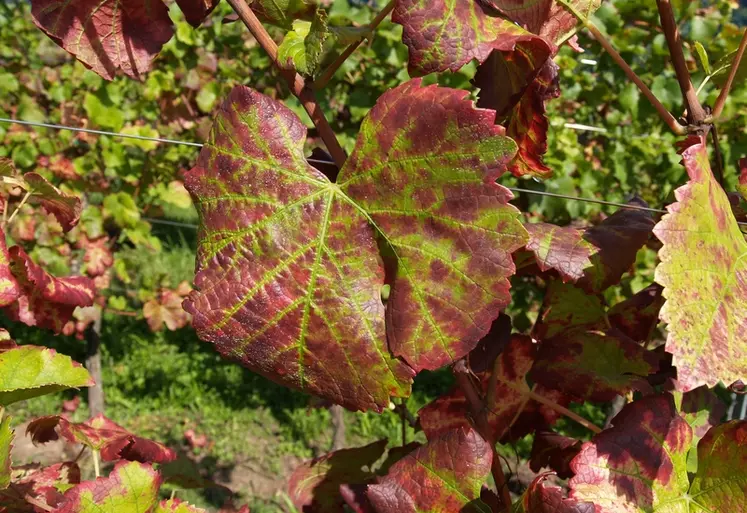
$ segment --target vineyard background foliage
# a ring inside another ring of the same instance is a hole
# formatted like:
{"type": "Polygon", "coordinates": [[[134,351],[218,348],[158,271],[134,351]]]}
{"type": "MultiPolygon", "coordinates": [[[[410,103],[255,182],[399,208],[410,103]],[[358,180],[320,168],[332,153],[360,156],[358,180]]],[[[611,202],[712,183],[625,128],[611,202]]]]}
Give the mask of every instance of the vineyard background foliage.
{"type": "MultiPolygon", "coordinates": [[[[559,3],[544,21],[520,10],[486,19],[478,46],[460,45],[473,34],[460,15],[484,16],[476,0],[438,2],[459,7],[441,52],[420,36],[444,14],[419,2],[399,0],[371,37],[351,54],[316,97],[349,160],[337,174],[334,151],[309,153],[327,141],[272,61],[224,1],[154,2],[157,14],[131,11],[129,21],[150,26],[146,46],[163,47],[148,68],[150,56],[110,61],[59,32],[36,1],[0,4],[0,117],[207,144],[204,149],[185,145],[0,123],[0,169],[7,248],[0,247],[0,301],[4,331],[0,357],[0,511],[122,511],[136,502],[156,511],[337,511],[470,510],[498,512],[510,489],[514,511],[648,511],[692,501],[738,513],[747,501],[745,422],[721,423],[733,392],[725,387],[745,378],[744,242],[739,159],[747,155],[745,59],[717,123],[724,179],[711,173],[711,139],[673,134],[625,73],[584,29],[569,41],[577,22],[559,3]],[[235,255],[231,237],[260,218],[272,220],[253,240],[252,256],[285,253],[287,262],[235,255]],[[84,390],[94,382],[80,364],[101,359],[106,408],[84,390]],[[277,270],[287,265],[297,277],[312,269],[309,300],[277,270]],[[625,209],[540,194],[552,193],[631,204],[625,209]],[[276,356],[286,352],[300,336],[304,343],[295,362],[276,356]],[[241,169],[254,172],[255,182],[232,181],[241,169]],[[506,189],[487,183],[495,179],[504,186],[522,188],[510,202],[506,189]],[[260,287],[269,283],[280,293],[269,301],[260,287]],[[475,411],[470,390],[484,400],[485,411],[475,411]],[[636,209],[669,205],[669,215],[636,209]],[[313,266],[297,261],[311,247],[313,266]],[[330,400],[355,410],[359,413],[329,408],[330,400]],[[512,89],[498,79],[512,72],[512,89]]],[[[316,80],[348,44],[358,40],[385,5],[349,0],[322,1],[325,14],[301,0],[253,6],[279,45],[279,61],[316,80]]],[[[615,0],[592,6],[592,21],[675,118],[686,109],[654,2],[615,0]]],[[[731,1],[673,4],[693,81],[703,105],[715,105],[744,29],[747,14],[731,1]]]]}

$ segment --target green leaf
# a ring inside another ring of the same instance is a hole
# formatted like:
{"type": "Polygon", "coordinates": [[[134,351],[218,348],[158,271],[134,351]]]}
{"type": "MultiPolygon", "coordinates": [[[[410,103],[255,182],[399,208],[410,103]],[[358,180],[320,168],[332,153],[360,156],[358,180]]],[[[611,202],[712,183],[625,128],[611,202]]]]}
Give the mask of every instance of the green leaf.
{"type": "Polygon", "coordinates": [[[94,382],[87,370],[67,356],[57,353],[54,349],[32,346],[19,346],[0,353],[0,406],[6,406],[15,402],[71,388],[94,386],[94,382]]]}
{"type": "Polygon", "coordinates": [[[307,19],[315,14],[317,1],[311,0],[255,0],[251,5],[251,7],[263,21],[284,28],[290,28],[294,20],[299,19],[307,19]]]}
{"type": "Polygon", "coordinates": [[[108,104],[97,95],[90,93],[86,93],[83,105],[87,114],[94,126],[104,128],[109,128],[115,131],[121,130],[124,125],[124,116],[121,110],[118,106],[108,104]]]}
{"type": "Polygon", "coordinates": [[[664,286],[665,303],[660,314],[662,320],[668,323],[666,350],[673,355],[673,363],[677,368],[677,377],[685,392],[703,385],[712,387],[721,381],[728,385],[747,376],[747,289],[744,285],[747,278],[747,243],[736,222],[727,196],[712,174],[704,139],[693,135],[686,142],[683,159],[690,181],[675,191],[677,202],[667,207],[668,212],[656,226],[653,233],[664,243],[659,253],[660,263],[655,272],[655,280],[664,286]]]}
{"type": "Polygon", "coordinates": [[[459,512],[468,513],[477,512],[490,513],[490,508],[479,500],[480,489],[490,473],[493,452],[490,445],[471,428],[457,428],[431,440],[393,465],[386,476],[368,487],[367,495],[377,513],[419,513],[434,512],[455,513],[459,512]]]}
{"type": "Polygon", "coordinates": [[[273,100],[246,88],[236,88],[220,109],[210,137],[195,168],[187,174],[185,184],[195,198],[202,224],[195,284],[199,288],[184,302],[201,337],[216,344],[221,352],[286,385],[308,390],[354,409],[385,408],[391,396],[407,396],[412,371],[389,354],[401,355],[415,369],[440,367],[466,355],[489,329],[498,312],[510,302],[508,277],[515,271],[509,255],[527,240],[508,191],[494,182],[515,152],[515,145],[494,122],[494,112],[475,109],[463,91],[421,85],[416,79],[384,94],[363,123],[355,149],[333,184],[303,159],[306,128],[292,112],[273,100]],[[386,308],[386,337],[381,292],[386,266],[390,266],[391,292],[386,308]]]}
{"type": "Polygon", "coordinates": [[[319,69],[325,41],[329,38],[331,34],[327,26],[327,13],[321,9],[316,11],[312,22],[297,20],[293,22],[293,29],[287,33],[278,49],[278,62],[289,69],[295,69],[304,75],[313,77],[319,69]]]}
{"type": "Polygon", "coordinates": [[[58,513],[150,513],[158,501],[158,492],[161,481],[161,475],[150,465],[134,462],[119,462],[106,478],[99,478],[94,481],[89,481],[76,485],[65,493],[64,500],[54,511],[58,513]]]}
{"type": "Polygon", "coordinates": [[[711,75],[712,71],[708,55],[706,50],[704,46],[699,42],[695,40],[694,45],[695,51],[701,66],[707,75],[711,75]]]}
{"type": "Polygon", "coordinates": [[[12,444],[14,437],[14,433],[10,426],[11,417],[5,416],[0,423],[0,490],[7,488],[9,486],[11,477],[12,466],[11,454],[12,444]]]}

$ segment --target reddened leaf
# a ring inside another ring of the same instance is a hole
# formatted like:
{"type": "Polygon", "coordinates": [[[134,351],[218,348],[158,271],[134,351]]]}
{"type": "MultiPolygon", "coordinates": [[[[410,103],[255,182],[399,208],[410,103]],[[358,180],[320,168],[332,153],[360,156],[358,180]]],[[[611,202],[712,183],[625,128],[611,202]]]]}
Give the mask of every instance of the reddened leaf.
{"type": "Polygon", "coordinates": [[[656,226],[654,233],[663,243],[659,256],[661,263],[656,267],[655,280],[664,286],[665,303],[661,311],[661,319],[668,323],[666,350],[673,355],[673,364],[677,367],[678,381],[685,392],[704,384],[711,387],[721,381],[728,385],[747,376],[747,295],[747,243],[735,220],[727,197],[711,172],[704,138],[692,136],[685,143],[682,159],[691,181],[674,192],[677,202],[667,207],[668,212],[656,226]]]}
{"type": "MultiPolygon", "coordinates": [[[[529,396],[531,389],[525,378],[532,366],[537,353],[537,347],[528,336],[514,335],[498,357],[500,361],[497,370],[497,381],[494,397],[499,398],[493,408],[488,410],[488,420],[496,439],[516,439],[534,430],[537,426],[553,423],[558,417],[556,412],[531,400],[529,396]]],[[[421,427],[429,439],[441,433],[469,424],[467,417],[468,408],[466,398],[458,387],[451,392],[434,400],[419,411],[421,427]]],[[[567,404],[569,399],[561,393],[538,385],[534,391],[552,401],[561,404],[567,404]]],[[[492,366],[489,371],[479,374],[483,395],[486,395],[492,366]]]]}
{"type": "Polygon", "coordinates": [[[15,402],[71,388],[93,386],[94,382],[85,368],[73,361],[68,356],[57,353],[54,349],[26,345],[13,348],[0,352],[0,406],[6,406],[15,402]]]}
{"type": "Polygon", "coordinates": [[[661,286],[654,283],[627,299],[613,306],[608,313],[610,323],[635,341],[647,341],[658,323],[660,309],[664,303],[661,286]]]}
{"type": "Polygon", "coordinates": [[[298,118],[277,102],[246,88],[236,88],[219,111],[212,133],[195,168],[187,174],[186,186],[196,198],[202,225],[196,280],[197,289],[184,303],[201,337],[216,344],[220,352],[281,383],[307,390],[353,409],[382,409],[392,396],[407,396],[412,371],[387,353],[381,290],[386,262],[393,283],[386,310],[389,348],[416,369],[437,368],[465,355],[488,330],[499,310],[509,302],[507,278],[515,271],[509,255],[524,244],[526,235],[517,219],[518,211],[508,204],[510,192],[494,183],[516,148],[495,124],[493,112],[475,109],[465,98],[466,92],[432,86],[423,87],[414,79],[383,95],[364,121],[356,146],[334,184],[302,158],[306,129],[298,118]]]}
{"type": "Polygon", "coordinates": [[[574,282],[582,278],[586,269],[592,266],[590,258],[598,249],[589,242],[584,239],[582,231],[571,227],[563,227],[547,223],[534,223],[525,225],[530,237],[525,249],[532,252],[539,268],[543,272],[553,269],[557,271],[563,282],[574,282]]]}
{"type": "Polygon", "coordinates": [[[135,462],[119,462],[108,476],[85,482],[75,486],[65,493],[64,500],[54,511],[58,513],[150,513],[157,502],[161,479],[160,475],[151,465],[135,462]]]}
{"type": "Polygon", "coordinates": [[[95,288],[93,282],[88,278],[79,276],[60,278],[53,277],[37,264],[18,246],[13,246],[9,252],[12,272],[21,287],[21,294],[16,304],[10,305],[7,309],[9,316],[30,326],[36,326],[60,332],[66,323],[72,318],[75,308],[91,306],[95,295],[95,288]]]}
{"type": "Polygon", "coordinates": [[[45,510],[34,507],[26,501],[26,497],[31,497],[42,504],[46,504],[50,508],[54,508],[63,500],[63,496],[59,489],[71,485],[79,484],[81,479],[80,470],[76,463],[66,462],[39,469],[37,465],[29,465],[25,467],[17,467],[13,469],[13,480],[12,487],[0,491],[0,503],[7,508],[1,511],[11,513],[38,513],[45,510]]]}
{"type": "Polygon", "coordinates": [[[152,331],[158,331],[165,325],[169,330],[174,331],[183,327],[189,323],[191,316],[182,308],[183,297],[175,291],[165,290],[160,293],[159,297],[150,300],[143,305],[143,315],[152,331]]]}
{"type": "Polygon", "coordinates": [[[5,233],[0,228],[0,307],[8,306],[18,299],[21,293],[20,287],[16,279],[11,270],[10,263],[10,257],[7,246],[5,233]]]}
{"type": "Polygon", "coordinates": [[[608,326],[605,320],[605,309],[599,296],[586,293],[578,287],[555,280],[551,282],[546,291],[542,307],[542,313],[540,318],[533,329],[532,336],[542,340],[548,339],[568,330],[583,327],[587,329],[604,329],[608,326]]]}
{"type": "Polygon", "coordinates": [[[375,510],[379,513],[415,513],[437,511],[445,513],[470,512],[477,511],[489,513],[490,509],[479,499],[481,486],[490,473],[492,458],[492,447],[471,428],[458,428],[433,439],[392,466],[388,474],[376,484],[369,485],[367,494],[375,510]]]}
{"type": "Polygon", "coordinates": [[[55,216],[65,232],[73,228],[79,221],[82,209],[81,202],[79,198],[64,193],[54,186],[42,176],[36,173],[30,172],[23,175],[24,182],[27,187],[28,192],[32,194],[32,199],[38,200],[45,211],[55,216]]]}
{"type": "MultiPolygon", "coordinates": [[[[578,22],[576,16],[556,0],[540,0],[536,2],[524,2],[513,0],[486,0],[505,16],[531,32],[537,34],[558,45],[565,41],[576,32],[578,22]]],[[[567,2],[580,14],[586,18],[590,17],[601,4],[601,0],[572,0],[567,2]]]]}
{"type": "Polygon", "coordinates": [[[578,453],[581,447],[581,441],[547,430],[542,430],[535,433],[529,462],[530,468],[533,472],[538,472],[545,467],[552,469],[561,479],[568,479],[574,475],[570,468],[570,462],[578,453]]]}
{"type": "Polygon", "coordinates": [[[424,2],[416,0],[397,0],[391,17],[394,22],[402,25],[404,30],[402,40],[409,50],[409,70],[411,77],[445,70],[456,71],[474,58],[481,63],[486,60],[492,51],[511,52],[518,50],[531,55],[530,61],[540,67],[550,55],[552,49],[544,40],[526,31],[511,21],[501,18],[480,0],[444,0],[437,2],[424,2]]]}
{"type": "Polygon", "coordinates": [[[176,2],[183,13],[187,22],[191,24],[194,27],[198,27],[209,15],[221,0],[176,0],[176,2]]]}
{"type": "Polygon", "coordinates": [[[10,483],[12,466],[11,454],[12,444],[14,437],[14,432],[10,426],[11,417],[6,415],[0,422],[0,490],[7,488],[10,483]]]}
{"type": "Polygon", "coordinates": [[[675,402],[679,405],[680,415],[686,420],[693,430],[693,444],[697,444],[710,429],[719,423],[726,412],[726,406],[713,391],[703,385],[684,394],[677,401],[677,393],[675,393],[675,402]]]}
{"type": "Polygon", "coordinates": [[[534,479],[522,496],[511,508],[511,513],[595,513],[595,508],[594,504],[587,502],[581,502],[563,497],[563,491],[560,487],[554,486],[548,486],[543,482],[547,479],[548,475],[547,473],[538,476],[534,479]]]}
{"type": "Polygon", "coordinates": [[[598,402],[610,401],[617,395],[623,395],[632,389],[646,391],[650,388],[645,378],[659,369],[659,356],[630,339],[621,332],[613,329],[603,331],[583,328],[564,330],[563,332],[542,342],[530,374],[531,379],[549,388],[555,388],[573,396],[598,402]]]}
{"type": "Polygon", "coordinates": [[[45,443],[58,438],[55,428],[59,427],[58,431],[60,436],[72,443],[80,443],[100,452],[103,461],[112,461],[123,459],[133,461],[163,463],[174,460],[176,456],[174,451],[157,442],[137,436],[100,414],[84,423],[73,423],[60,416],[54,416],[42,417],[34,420],[27,426],[27,432],[34,443],[45,443]]]}
{"type": "Polygon", "coordinates": [[[168,14],[168,10],[161,0],[80,0],[61,2],[54,0],[32,0],[32,13],[35,24],[60,46],[73,55],[86,66],[107,80],[112,80],[119,69],[132,78],[139,78],[150,69],[153,60],[163,46],[173,36],[173,26],[168,14]]]}
{"type": "Polygon", "coordinates": [[[362,467],[371,467],[383,454],[386,449],[387,441],[381,440],[363,447],[335,451],[299,465],[290,477],[289,486],[289,496],[297,509],[304,512],[333,513],[343,510],[344,499],[339,491],[342,484],[354,485],[363,484],[375,477],[369,470],[363,470],[362,467]]]}
{"type": "MultiPolygon", "coordinates": [[[[589,442],[584,443],[580,453],[570,464],[576,475],[570,481],[571,495],[574,499],[591,501],[596,505],[599,513],[656,511],[662,505],[682,499],[682,495],[689,487],[686,465],[687,453],[690,447],[692,432],[686,421],[677,413],[671,395],[660,395],[647,397],[629,404],[612,420],[612,427],[597,435],[589,442]]],[[[688,511],[674,508],[667,511],[688,511]]]]}

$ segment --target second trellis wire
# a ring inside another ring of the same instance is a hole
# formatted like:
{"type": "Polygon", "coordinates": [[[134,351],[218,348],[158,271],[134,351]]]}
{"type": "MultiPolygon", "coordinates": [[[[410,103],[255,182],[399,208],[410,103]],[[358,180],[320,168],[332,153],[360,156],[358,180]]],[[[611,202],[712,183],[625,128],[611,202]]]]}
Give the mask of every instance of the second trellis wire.
{"type": "MultiPolygon", "coordinates": [[[[0,117],[0,122],[35,127],[86,133],[122,138],[188,146],[202,148],[202,143],[177,140],[165,138],[152,137],[82,128],[46,123],[11,119],[0,117]]],[[[523,193],[598,204],[620,208],[646,211],[656,213],[666,213],[665,210],[629,204],[601,200],[593,198],[583,197],[512,187],[506,187],[511,191],[523,193]]],[[[197,228],[197,225],[159,219],[143,218],[148,221],[159,224],[190,228],[197,228]]],[[[307,157],[307,162],[323,164],[332,164],[332,162],[307,157]]],[[[585,126],[568,124],[568,128],[581,129],[595,128],[585,126]]],[[[739,225],[747,226],[747,223],[738,222],[739,225]]]]}

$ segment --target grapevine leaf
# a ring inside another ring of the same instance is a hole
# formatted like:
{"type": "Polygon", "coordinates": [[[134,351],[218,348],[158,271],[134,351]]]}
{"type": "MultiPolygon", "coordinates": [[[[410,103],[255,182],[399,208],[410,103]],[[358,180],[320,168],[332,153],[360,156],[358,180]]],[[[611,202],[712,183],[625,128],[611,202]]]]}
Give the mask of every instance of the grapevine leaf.
{"type": "Polygon", "coordinates": [[[747,200],[747,157],[744,157],[738,160],[738,165],[740,172],[738,179],[737,189],[740,194],[744,200],[747,200]]]}
{"type": "Polygon", "coordinates": [[[599,296],[588,294],[576,286],[556,281],[551,282],[545,294],[541,317],[533,329],[532,335],[538,339],[545,340],[565,331],[582,327],[589,329],[603,329],[607,327],[605,320],[605,310],[599,296]]]}
{"type": "Polygon", "coordinates": [[[161,478],[160,474],[149,465],[137,462],[119,462],[107,477],[85,482],[75,486],[66,492],[62,504],[55,509],[55,513],[150,513],[157,501],[161,478]]]}
{"type": "Polygon", "coordinates": [[[112,80],[119,69],[132,78],[139,78],[150,69],[152,62],[162,47],[173,36],[173,25],[168,15],[168,9],[160,0],[81,0],[62,2],[55,0],[32,0],[32,14],[34,23],[61,47],[73,55],[86,66],[107,80],[112,80]]]}
{"type": "Polygon", "coordinates": [[[207,18],[221,0],[176,0],[176,2],[183,13],[187,22],[191,24],[194,27],[198,27],[207,18]]]}
{"type": "Polygon", "coordinates": [[[437,368],[465,355],[488,330],[498,311],[510,301],[508,278],[515,270],[509,255],[525,243],[525,232],[517,219],[518,211],[508,204],[512,194],[494,182],[516,147],[493,122],[494,113],[476,109],[465,98],[466,92],[432,86],[423,88],[415,79],[383,95],[363,123],[356,146],[334,184],[302,159],[306,130],[299,119],[279,103],[244,87],[235,89],[219,111],[211,136],[195,168],[187,174],[186,185],[197,201],[202,227],[195,284],[199,287],[184,303],[201,338],[215,343],[220,352],[285,385],[304,389],[354,409],[382,409],[392,396],[408,395],[412,371],[387,352],[381,287],[384,283],[384,265],[376,242],[381,240],[392,283],[386,311],[389,348],[416,369],[437,368]]]}
{"type": "MultiPolygon", "coordinates": [[[[563,6],[556,0],[540,0],[536,2],[524,2],[513,0],[486,0],[505,16],[531,32],[537,34],[558,45],[570,38],[576,31],[578,23],[577,19],[573,13],[563,6]]],[[[568,2],[584,19],[588,19],[601,4],[601,0],[572,0],[568,2]]]]}
{"type": "Polygon", "coordinates": [[[346,506],[354,513],[376,513],[366,494],[367,489],[367,485],[350,485],[345,484],[340,485],[339,492],[346,506]]]}
{"type": "Polygon", "coordinates": [[[295,69],[306,76],[314,77],[321,66],[321,61],[325,43],[332,34],[327,25],[327,14],[323,9],[319,9],[311,22],[300,20],[293,21],[293,29],[286,34],[278,49],[278,62],[282,65],[291,69],[295,69]]]}
{"type": "Polygon", "coordinates": [[[262,21],[287,29],[291,28],[293,21],[297,19],[307,19],[312,17],[316,10],[316,3],[312,0],[255,0],[251,5],[251,7],[262,21]]]}
{"type": "Polygon", "coordinates": [[[581,441],[576,439],[561,435],[552,431],[542,430],[535,433],[529,462],[530,468],[533,472],[539,472],[542,468],[547,467],[553,470],[561,479],[568,479],[574,475],[570,468],[570,462],[578,453],[581,447],[581,441]]]}
{"type": "Polygon", "coordinates": [[[695,446],[711,428],[719,423],[726,412],[726,406],[713,391],[704,386],[701,386],[682,395],[679,408],[681,416],[686,420],[693,430],[693,445],[695,446]]]}
{"type": "Polygon", "coordinates": [[[445,0],[435,3],[418,0],[397,0],[392,16],[393,21],[404,26],[402,40],[409,50],[409,73],[413,76],[448,70],[457,71],[474,58],[480,63],[486,60],[492,51],[511,52],[518,50],[531,55],[531,62],[540,67],[552,53],[549,44],[510,21],[499,17],[485,3],[478,0],[445,0]]]}
{"type": "Polygon", "coordinates": [[[188,504],[177,499],[171,499],[167,500],[164,500],[159,503],[153,511],[153,513],[208,513],[204,509],[195,507],[188,504]]]}
{"type": "Polygon", "coordinates": [[[543,474],[536,477],[532,482],[519,500],[511,507],[511,513],[595,513],[595,509],[594,504],[587,502],[581,502],[564,497],[562,489],[555,486],[547,486],[543,483],[547,478],[549,474],[543,474]]]}
{"type": "MultiPolygon", "coordinates": [[[[677,413],[671,396],[667,395],[650,396],[626,405],[613,420],[612,427],[597,435],[589,442],[584,443],[580,453],[570,464],[576,475],[570,480],[571,498],[592,501],[597,507],[599,513],[616,512],[644,512],[655,511],[660,505],[680,499],[689,486],[686,468],[686,459],[692,436],[691,427],[677,413]]],[[[688,511],[668,508],[668,511],[688,511]]]]}
{"type": "Polygon", "coordinates": [[[188,325],[191,316],[182,308],[183,297],[174,291],[168,290],[163,290],[158,299],[152,299],[145,303],[143,307],[143,314],[150,328],[154,332],[159,330],[165,325],[169,330],[174,331],[188,325]]]}
{"type": "MultiPolygon", "coordinates": [[[[548,59],[542,67],[522,98],[514,107],[507,123],[507,135],[515,140],[518,146],[518,154],[509,166],[510,172],[516,176],[532,176],[540,178],[547,178],[553,173],[542,161],[542,156],[547,152],[547,133],[549,122],[546,113],[545,102],[560,95],[558,67],[553,61],[548,59]]],[[[477,105],[489,107],[481,100],[477,105]]]]}
{"type": "Polygon", "coordinates": [[[5,233],[0,228],[0,307],[5,307],[15,302],[21,294],[21,290],[18,282],[12,272],[10,264],[10,256],[7,246],[5,233]]]}
{"type": "MultiPolygon", "coordinates": [[[[584,277],[578,281],[577,285],[592,293],[598,293],[619,282],[622,276],[634,264],[637,252],[646,244],[654,227],[654,222],[650,213],[643,210],[630,208],[619,210],[599,224],[590,228],[585,231],[584,238],[600,250],[591,256],[593,266],[586,270],[584,277]]],[[[627,203],[633,207],[649,208],[643,200],[636,198],[627,203]]]]}
{"type": "Polygon", "coordinates": [[[10,426],[11,416],[5,416],[0,422],[0,490],[7,488],[10,483],[12,467],[11,450],[13,446],[14,433],[10,426]]]}
{"type": "Polygon", "coordinates": [[[26,345],[9,349],[0,353],[0,406],[6,406],[15,402],[71,388],[92,386],[95,384],[86,369],[66,356],[58,353],[52,349],[26,345]]]}
{"type": "Polygon", "coordinates": [[[62,227],[65,232],[73,228],[79,221],[82,209],[81,202],[79,198],[64,193],[54,186],[43,177],[37,173],[31,172],[23,174],[23,179],[28,186],[28,190],[47,212],[53,214],[62,227]]]}
{"type": "Polygon", "coordinates": [[[599,513],[667,511],[674,513],[686,513],[690,511],[725,511],[740,513],[747,511],[747,475],[744,470],[747,463],[747,421],[734,421],[711,428],[698,445],[698,459],[697,472],[690,482],[687,470],[687,454],[692,442],[692,429],[685,419],[678,414],[671,395],[648,396],[627,406],[613,419],[613,427],[599,434],[583,445],[580,453],[570,464],[577,475],[570,480],[571,496],[576,499],[593,501],[599,513]]]}
{"type": "Polygon", "coordinates": [[[525,244],[527,235],[517,218],[519,212],[507,202],[513,197],[508,190],[494,183],[515,152],[515,145],[494,122],[495,112],[476,109],[466,98],[467,92],[433,86],[421,87],[418,79],[406,83],[382,96],[364,121],[354,151],[339,174],[340,186],[358,206],[364,210],[386,243],[384,254],[393,282],[387,305],[387,338],[393,354],[404,358],[415,370],[439,368],[466,355],[489,330],[493,321],[510,300],[508,278],[516,271],[510,254],[525,244]]]}
{"type": "Polygon", "coordinates": [[[42,509],[36,509],[26,501],[25,496],[31,497],[53,509],[63,500],[63,494],[58,490],[81,482],[80,470],[76,463],[70,462],[65,462],[39,469],[37,464],[24,467],[17,467],[13,469],[13,486],[4,490],[0,490],[0,503],[7,507],[8,513],[38,513],[42,509]]]}
{"type": "Polygon", "coordinates": [[[541,343],[538,354],[530,375],[531,379],[550,388],[555,388],[573,396],[597,402],[610,401],[617,395],[623,395],[631,389],[648,390],[645,378],[659,369],[659,355],[647,350],[618,331],[614,330],[603,331],[580,328],[565,331],[541,343]]]}
{"type": "Polygon", "coordinates": [[[664,245],[659,252],[660,264],[656,267],[655,280],[664,286],[665,303],[661,311],[661,319],[668,324],[666,350],[673,355],[673,363],[677,368],[679,382],[685,392],[703,385],[712,387],[721,381],[728,385],[747,376],[747,264],[747,243],[733,216],[728,198],[711,173],[704,138],[693,136],[687,140],[682,159],[691,181],[675,191],[677,202],[667,207],[668,212],[657,225],[654,232],[664,245]]]}
{"type": "Polygon", "coordinates": [[[289,482],[289,495],[296,508],[300,511],[312,511],[322,513],[333,513],[343,510],[344,499],[339,492],[340,486],[344,484],[354,485],[363,484],[375,477],[371,473],[361,468],[365,466],[370,468],[383,454],[386,449],[387,441],[381,440],[363,447],[338,450],[314,459],[301,465],[293,472],[289,482]]]}
{"type": "Polygon", "coordinates": [[[435,511],[450,513],[479,511],[489,513],[490,509],[479,500],[480,488],[490,473],[492,458],[492,450],[489,444],[470,428],[460,428],[445,433],[410,454],[392,466],[388,474],[376,484],[369,485],[367,494],[375,510],[379,513],[415,513],[435,511]]]}
{"type": "Polygon", "coordinates": [[[203,339],[214,343],[221,353],[282,384],[307,390],[353,409],[384,409],[391,396],[407,396],[413,372],[389,355],[385,342],[384,311],[379,290],[383,282],[383,271],[372,228],[340,189],[302,159],[307,128],[288,108],[248,88],[235,88],[218,112],[210,138],[201,153],[196,167],[187,174],[185,184],[195,198],[202,224],[195,282],[198,289],[187,298],[183,307],[193,316],[193,325],[203,339]]]}
{"type": "MultiPolygon", "coordinates": [[[[497,368],[497,379],[495,397],[500,398],[492,408],[488,410],[488,421],[497,440],[512,440],[528,434],[539,424],[552,424],[558,417],[558,413],[529,399],[530,387],[526,380],[526,374],[530,371],[537,353],[537,347],[529,337],[514,335],[499,357],[500,363],[497,368]]],[[[440,434],[461,426],[469,425],[467,418],[468,408],[466,398],[458,387],[447,394],[442,396],[427,405],[419,411],[421,427],[429,439],[440,434]]],[[[559,392],[538,386],[533,391],[556,403],[567,404],[567,398],[559,392]]],[[[491,370],[478,374],[484,394],[486,395],[491,370]]]]}
{"type": "Polygon", "coordinates": [[[613,306],[608,313],[610,323],[635,341],[647,341],[658,322],[660,310],[664,303],[661,286],[655,283],[640,291],[631,297],[613,306]]]}
{"type": "Polygon", "coordinates": [[[526,250],[532,252],[541,271],[545,272],[551,269],[557,271],[563,282],[574,282],[583,277],[585,269],[592,266],[590,258],[598,249],[583,238],[583,231],[570,227],[562,227],[547,223],[525,224],[530,237],[529,241],[526,246],[526,250]]]}
{"type": "Polygon", "coordinates": [[[747,420],[734,420],[710,429],[698,444],[698,468],[687,495],[681,500],[684,505],[681,511],[691,511],[696,506],[704,511],[743,513],[747,512],[747,420]]]}
{"type": "Polygon", "coordinates": [[[72,317],[76,307],[83,307],[92,306],[95,293],[95,286],[89,278],[79,276],[60,278],[53,277],[37,264],[18,246],[14,246],[9,250],[12,273],[20,285],[21,294],[16,303],[9,306],[6,310],[14,320],[18,320],[30,326],[36,326],[60,332],[64,326],[72,317]]]}
{"type": "Polygon", "coordinates": [[[176,457],[175,452],[159,443],[133,434],[107,418],[102,413],[83,423],[73,423],[60,416],[51,416],[38,418],[29,423],[27,431],[34,443],[45,443],[58,438],[58,434],[71,443],[80,443],[100,452],[103,461],[113,461],[121,459],[132,461],[162,463],[173,461],[176,457]]]}

